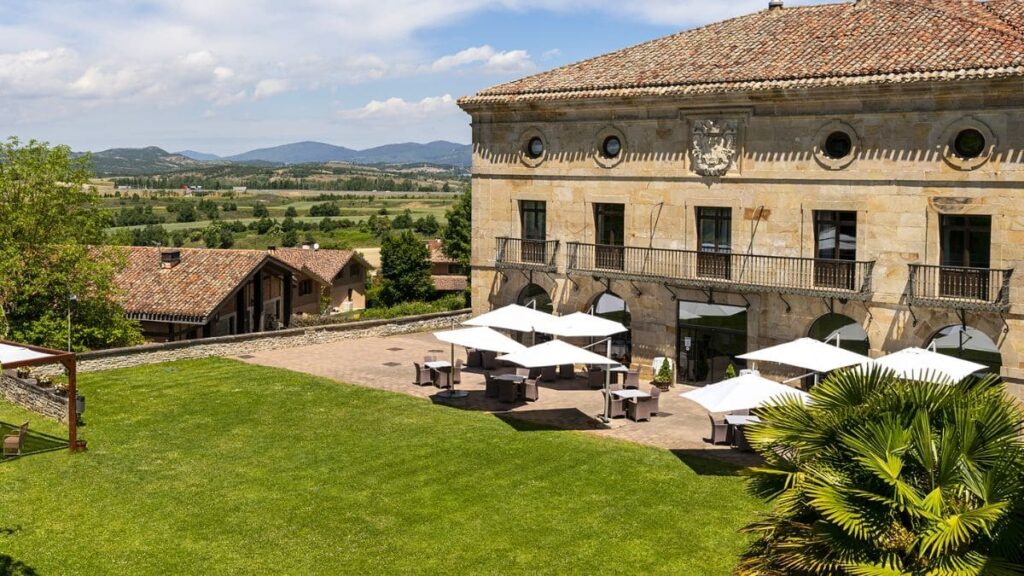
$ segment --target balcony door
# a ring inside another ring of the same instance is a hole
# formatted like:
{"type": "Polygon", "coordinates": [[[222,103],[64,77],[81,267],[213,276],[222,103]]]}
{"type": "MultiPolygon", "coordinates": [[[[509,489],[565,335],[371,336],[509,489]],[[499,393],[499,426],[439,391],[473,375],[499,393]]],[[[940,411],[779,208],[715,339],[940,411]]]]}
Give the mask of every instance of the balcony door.
{"type": "Polygon", "coordinates": [[[940,255],[941,267],[939,281],[940,295],[944,297],[971,298],[987,300],[989,296],[989,279],[991,236],[991,216],[940,215],[940,255]]]}
{"type": "Polygon", "coordinates": [[[543,264],[547,262],[546,245],[546,201],[532,201],[522,200],[520,204],[522,238],[521,251],[522,262],[543,264]]]}
{"type": "Polygon", "coordinates": [[[814,276],[815,286],[855,290],[856,266],[857,213],[853,211],[814,211],[815,257],[814,276]]]}
{"type": "Polygon", "coordinates": [[[697,274],[702,277],[726,279],[730,278],[731,271],[730,267],[732,212],[732,208],[710,207],[697,207],[696,212],[699,241],[697,260],[697,274]]]}
{"type": "Polygon", "coordinates": [[[595,225],[596,235],[595,264],[597,269],[624,270],[624,204],[613,204],[599,203],[594,205],[595,225]]]}

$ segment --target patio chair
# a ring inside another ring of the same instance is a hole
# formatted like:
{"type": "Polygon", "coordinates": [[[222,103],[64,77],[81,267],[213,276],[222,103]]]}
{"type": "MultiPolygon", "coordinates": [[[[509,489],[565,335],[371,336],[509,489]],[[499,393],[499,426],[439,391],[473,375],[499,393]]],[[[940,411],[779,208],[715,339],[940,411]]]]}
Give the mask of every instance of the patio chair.
{"type": "MultiPolygon", "coordinates": [[[[611,418],[626,417],[625,401],[622,399],[612,395],[610,401],[609,417],[611,418]]],[[[602,390],[602,395],[609,394],[602,390]]]]}
{"type": "Polygon", "coordinates": [[[605,383],[605,371],[598,369],[590,369],[587,374],[588,378],[588,383],[591,388],[596,389],[603,388],[605,383]]]}
{"type": "Polygon", "coordinates": [[[432,385],[433,381],[430,369],[426,367],[414,362],[416,373],[414,384],[420,386],[432,385]]]}
{"type": "Polygon", "coordinates": [[[575,365],[569,364],[559,366],[559,379],[574,380],[576,376],[575,369],[575,365]]]}
{"type": "Polygon", "coordinates": [[[530,368],[528,378],[536,380],[541,378],[542,374],[542,368],[530,368]]]}
{"type": "Polygon", "coordinates": [[[459,359],[456,359],[455,363],[452,369],[452,382],[455,384],[460,384],[461,382],[462,361],[460,357],[459,359]]]}
{"type": "Polygon", "coordinates": [[[660,411],[660,400],[661,390],[656,386],[651,386],[650,393],[652,401],[652,415],[659,415],[660,411]]]}
{"type": "Polygon", "coordinates": [[[615,382],[614,382],[609,385],[609,390],[612,391],[617,391],[622,390],[624,389],[622,384],[615,382]]]}
{"type": "Polygon", "coordinates": [[[554,382],[558,380],[557,366],[547,366],[542,368],[541,369],[540,381],[541,380],[545,382],[554,382]]]}
{"type": "Polygon", "coordinates": [[[492,351],[481,351],[482,365],[485,370],[495,370],[497,367],[497,353],[492,351]]]}
{"type": "Polygon", "coordinates": [[[3,445],[3,456],[21,456],[25,437],[30,423],[26,421],[13,433],[4,436],[3,445]]]}
{"type": "Polygon", "coordinates": [[[709,418],[712,427],[710,440],[713,445],[725,443],[729,443],[731,439],[730,428],[725,420],[720,421],[716,421],[710,413],[709,418]]]}
{"type": "Polygon", "coordinates": [[[451,375],[450,370],[444,369],[442,370],[432,370],[433,382],[434,386],[443,389],[451,388],[451,375]]]}
{"type": "Polygon", "coordinates": [[[523,396],[526,401],[537,401],[539,398],[539,389],[537,380],[533,379],[529,379],[524,382],[523,396]]]}
{"type": "Polygon", "coordinates": [[[652,414],[652,410],[654,402],[653,398],[649,397],[645,398],[631,398],[626,405],[627,414],[630,419],[638,422],[642,420],[650,421],[652,414]]]}
{"type": "Polygon", "coordinates": [[[433,362],[437,361],[437,357],[434,355],[425,355],[424,358],[424,362],[433,362]]]}
{"type": "Polygon", "coordinates": [[[507,403],[513,403],[517,401],[518,397],[519,384],[515,382],[506,380],[498,380],[498,398],[500,402],[507,403]]]}
{"type": "Polygon", "coordinates": [[[515,369],[515,374],[524,378],[531,378],[531,372],[532,370],[528,368],[524,368],[520,367],[515,369]]]}
{"type": "Polygon", "coordinates": [[[494,398],[498,397],[498,386],[499,382],[492,377],[491,373],[485,371],[485,396],[488,397],[494,398]]]}
{"type": "Polygon", "coordinates": [[[625,374],[624,384],[626,389],[639,389],[639,371],[635,370],[630,370],[625,374]]]}
{"type": "Polygon", "coordinates": [[[482,356],[481,351],[474,349],[467,349],[467,361],[466,366],[470,368],[478,368],[482,367],[482,356]]]}
{"type": "Polygon", "coordinates": [[[752,452],[753,450],[746,437],[745,433],[744,426],[735,426],[733,432],[732,445],[741,452],[752,452]]]}

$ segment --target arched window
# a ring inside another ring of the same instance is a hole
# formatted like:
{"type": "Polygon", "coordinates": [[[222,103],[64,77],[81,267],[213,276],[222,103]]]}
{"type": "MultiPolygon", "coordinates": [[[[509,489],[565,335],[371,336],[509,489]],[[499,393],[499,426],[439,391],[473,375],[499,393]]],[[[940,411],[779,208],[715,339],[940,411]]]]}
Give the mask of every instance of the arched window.
{"type": "Polygon", "coordinates": [[[860,324],[851,318],[841,314],[830,313],[820,317],[811,326],[808,336],[814,339],[835,344],[838,339],[839,346],[844,349],[867,356],[870,346],[867,333],[860,324]]]}
{"type": "Polygon", "coordinates": [[[954,325],[941,329],[928,343],[928,348],[933,348],[936,352],[987,365],[993,373],[998,374],[1002,364],[1001,353],[993,340],[980,330],[969,326],[954,325]]]}
{"type": "MultiPolygon", "coordinates": [[[[624,300],[612,292],[605,292],[597,297],[593,306],[593,314],[603,318],[621,323],[627,328],[631,328],[631,315],[628,306],[624,300]]],[[[630,364],[632,354],[631,347],[631,330],[612,336],[612,357],[618,361],[626,365],[630,364]]]]}
{"type": "Polygon", "coordinates": [[[553,313],[553,307],[551,299],[549,295],[541,286],[534,284],[528,284],[520,293],[517,302],[520,305],[536,309],[536,310],[548,313],[553,313]]]}

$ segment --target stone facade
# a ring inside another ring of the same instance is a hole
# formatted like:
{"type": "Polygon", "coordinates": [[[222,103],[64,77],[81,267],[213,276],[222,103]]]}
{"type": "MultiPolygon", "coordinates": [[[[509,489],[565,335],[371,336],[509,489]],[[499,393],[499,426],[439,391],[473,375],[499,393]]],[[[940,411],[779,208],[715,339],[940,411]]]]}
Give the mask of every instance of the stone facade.
{"type": "Polygon", "coordinates": [[[328,287],[311,274],[303,274],[297,277],[297,282],[293,289],[293,311],[297,314],[319,314],[321,305],[320,296],[322,290],[330,290],[330,309],[342,311],[361,310],[365,309],[366,270],[360,262],[353,258],[334,279],[333,284],[328,287]]]}
{"type": "Polygon", "coordinates": [[[747,349],[755,349],[808,335],[812,322],[830,311],[853,318],[867,332],[872,356],[912,346],[925,346],[940,329],[963,322],[985,334],[998,346],[1005,380],[1024,382],[1024,273],[1011,275],[1008,310],[974,310],[943,304],[908,306],[909,264],[940,265],[940,215],[950,214],[991,216],[990,269],[1015,269],[1024,259],[1024,80],[994,79],[707,95],[463,105],[474,120],[472,296],[475,314],[513,302],[530,282],[545,288],[559,314],[588,309],[598,295],[610,290],[627,302],[632,316],[633,361],[645,365],[654,356],[679,357],[677,299],[747,307],[747,349]],[[567,242],[595,243],[595,203],[624,204],[624,246],[693,251],[698,250],[697,207],[731,208],[731,253],[814,259],[814,211],[856,212],[856,261],[873,261],[870,293],[864,301],[765,290],[697,290],[673,283],[567,271],[567,242]],[[530,200],[546,202],[546,239],[560,242],[554,271],[515,270],[496,261],[498,237],[523,238],[520,203],[530,200]],[[985,134],[987,147],[981,157],[968,162],[951,151],[953,137],[968,127],[985,134]],[[839,162],[823,154],[824,138],[839,128],[851,136],[851,155],[839,162]],[[696,142],[709,121],[734,128],[732,149],[727,141],[696,142]],[[620,138],[623,152],[612,162],[600,153],[601,143],[611,134],[620,138]],[[525,153],[526,143],[535,136],[544,140],[544,155],[532,159],[525,153]],[[720,154],[735,155],[725,163],[720,154]]]}
{"type": "Polygon", "coordinates": [[[51,391],[41,389],[32,382],[18,378],[10,371],[6,371],[0,375],[0,394],[7,401],[49,418],[66,423],[68,415],[68,397],[58,395],[51,391]]]}

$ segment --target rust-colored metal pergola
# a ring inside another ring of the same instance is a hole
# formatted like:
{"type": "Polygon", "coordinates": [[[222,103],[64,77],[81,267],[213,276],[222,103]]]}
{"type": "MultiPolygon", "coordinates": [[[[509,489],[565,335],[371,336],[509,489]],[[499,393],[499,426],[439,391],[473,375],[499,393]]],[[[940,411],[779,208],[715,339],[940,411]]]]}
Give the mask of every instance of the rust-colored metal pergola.
{"type": "Polygon", "coordinates": [[[0,364],[5,369],[14,369],[24,367],[33,367],[54,364],[62,364],[67,371],[68,381],[68,414],[69,448],[72,452],[84,450],[87,442],[78,440],[77,433],[77,392],[76,379],[77,365],[76,354],[72,352],[61,351],[35,346],[0,340],[0,364]]]}

